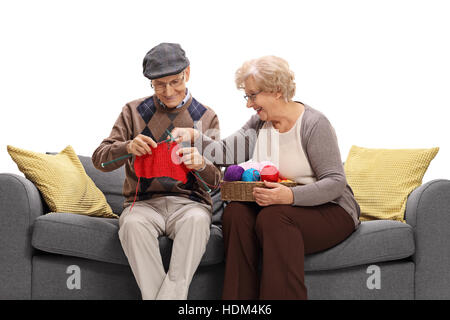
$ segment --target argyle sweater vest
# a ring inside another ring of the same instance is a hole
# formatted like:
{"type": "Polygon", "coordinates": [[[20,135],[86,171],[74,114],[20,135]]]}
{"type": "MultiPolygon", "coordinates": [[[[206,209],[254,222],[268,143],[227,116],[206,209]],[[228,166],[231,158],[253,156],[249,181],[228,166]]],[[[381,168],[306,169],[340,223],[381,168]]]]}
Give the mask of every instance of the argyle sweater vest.
{"type": "MultiPolygon", "coordinates": [[[[142,134],[151,138],[156,142],[161,142],[167,138],[166,130],[171,131],[176,127],[194,127],[215,140],[220,140],[218,117],[212,109],[200,103],[192,97],[181,108],[168,108],[161,106],[155,96],[152,96],[131,101],[124,106],[112,129],[110,134],[93,153],[92,160],[95,167],[102,171],[111,171],[125,165],[125,172],[126,176],[123,187],[123,194],[125,198],[124,206],[132,204],[137,189],[136,201],[146,200],[156,197],[173,195],[185,197],[195,201],[211,205],[211,198],[200,180],[199,182],[192,171],[187,174],[187,183],[168,177],[140,178],[139,185],[134,166],[135,156],[116,162],[102,168],[101,163],[115,159],[128,153],[126,147],[137,135],[142,134]]],[[[210,185],[217,185],[220,180],[220,170],[207,160],[206,168],[198,173],[205,182],[210,185]]],[[[181,147],[191,146],[183,143],[181,147]]]]}

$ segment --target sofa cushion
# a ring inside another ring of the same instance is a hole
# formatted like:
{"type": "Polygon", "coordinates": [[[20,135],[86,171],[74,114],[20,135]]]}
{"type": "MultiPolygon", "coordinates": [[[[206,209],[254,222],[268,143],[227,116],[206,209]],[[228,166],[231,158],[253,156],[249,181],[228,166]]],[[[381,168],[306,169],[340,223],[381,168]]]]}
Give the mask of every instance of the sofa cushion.
{"type": "Polygon", "coordinates": [[[327,250],[317,253],[305,256],[305,271],[313,271],[330,270],[354,266],[402,259],[412,256],[415,251],[415,247],[413,231],[412,227],[405,223],[389,220],[378,220],[362,222],[355,232],[345,240],[339,244],[327,250]]]}
{"type": "Polygon", "coordinates": [[[104,194],[107,201],[113,210],[116,214],[120,215],[123,210],[124,197],[122,193],[123,185],[125,178],[125,173],[124,166],[112,171],[108,172],[104,172],[99,170],[95,168],[90,157],[82,156],[78,156],[85,170],[89,177],[93,180],[96,185],[104,194]]]}
{"type": "MultiPolygon", "coordinates": [[[[122,249],[118,234],[119,226],[118,219],[91,217],[67,213],[51,213],[38,217],[35,221],[33,226],[32,241],[32,246],[37,249],[47,252],[84,258],[94,260],[119,264],[128,265],[128,261],[122,249]]],[[[224,250],[221,229],[212,224],[210,237],[207,247],[200,264],[202,266],[217,264],[223,262],[224,250]]],[[[164,265],[167,270],[170,260],[172,244],[172,240],[164,236],[159,238],[160,250],[164,265]]]]}
{"type": "Polygon", "coordinates": [[[106,200],[104,195],[86,173],[80,161],[72,147],[70,145],[56,155],[51,155],[25,150],[8,145],[7,149],[9,154],[18,166],[21,172],[38,188],[50,211],[54,212],[67,211],[74,213],[91,216],[114,218],[119,218],[113,212],[106,200]]]}
{"type": "Polygon", "coordinates": [[[382,219],[394,220],[404,222],[404,216],[408,195],[414,190],[422,184],[422,180],[425,173],[431,162],[439,151],[438,147],[427,149],[375,149],[352,146],[344,166],[347,180],[354,193],[356,200],[360,206],[361,210],[360,220],[363,221],[382,219]]]}

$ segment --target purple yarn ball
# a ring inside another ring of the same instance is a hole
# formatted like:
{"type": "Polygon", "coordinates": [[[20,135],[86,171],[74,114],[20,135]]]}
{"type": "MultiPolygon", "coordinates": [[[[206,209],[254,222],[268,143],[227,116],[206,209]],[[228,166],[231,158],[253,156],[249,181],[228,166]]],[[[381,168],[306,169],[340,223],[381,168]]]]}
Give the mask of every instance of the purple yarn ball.
{"type": "Polygon", "coordinates": [[[224,175],[224,181],[240,181],[243,173],[244,172],[244,168],[243,168],[238,165],[232,165],[228,167],[224,175]]]}

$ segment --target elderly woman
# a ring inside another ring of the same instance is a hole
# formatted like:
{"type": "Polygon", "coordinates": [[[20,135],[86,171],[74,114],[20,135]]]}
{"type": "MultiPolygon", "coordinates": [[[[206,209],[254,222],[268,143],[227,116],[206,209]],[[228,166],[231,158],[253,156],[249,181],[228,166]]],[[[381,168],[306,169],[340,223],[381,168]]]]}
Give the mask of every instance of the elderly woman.
{"type": "Polygon", "coordinates": [[[286,61],[273,55],[245,62],[236,72],[236,86],[246,92],[247,108],[253,108],[256,113],[239,131],[219,142],[210,139],[194,129],[175,128],[172,133],[180,141],[201,142],[204,149],[213,144],[215,157],[208,157],[218,165],[222,165],[222,159],[226,159],[226,165],[241,163],[250,159],[254,161],[270,161],[278,167],[281,176],[300,183],[294,187],[288,187],[279,183],[265,182],[265,188],[254,188],[255,202],[230,202],[223,212],[223,231],[226,259],[223,299],[307,299],[307,290],[304,280],[304,255],[318,252],[334,246],[346,239],[359,225],[360,209],[346,180],[335,131],[329,121],[322,113],[303,103],[291,100],[295,93],[294,76],[286,61]]]}

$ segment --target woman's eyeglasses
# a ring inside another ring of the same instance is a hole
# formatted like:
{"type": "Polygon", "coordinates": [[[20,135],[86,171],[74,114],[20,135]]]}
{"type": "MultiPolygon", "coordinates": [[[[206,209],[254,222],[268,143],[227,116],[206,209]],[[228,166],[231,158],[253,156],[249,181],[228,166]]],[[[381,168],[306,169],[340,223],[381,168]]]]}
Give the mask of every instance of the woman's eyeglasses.
{"type": "Polygon", "coordinates": [[[256,96],[263,91],[259,91],[257,92],[252,94],[244,95],[244,99],[247,101],[249,101],[249,100],[254,102],[256,100],[256,96]]]}

